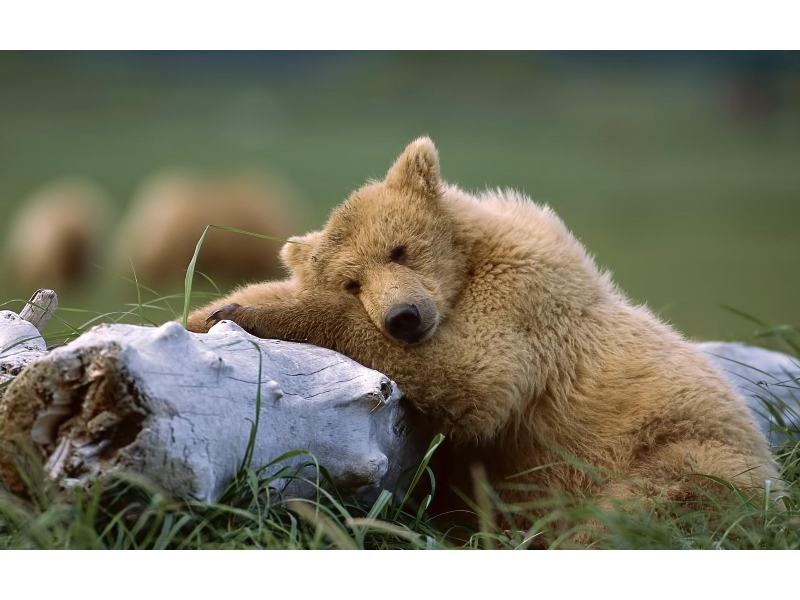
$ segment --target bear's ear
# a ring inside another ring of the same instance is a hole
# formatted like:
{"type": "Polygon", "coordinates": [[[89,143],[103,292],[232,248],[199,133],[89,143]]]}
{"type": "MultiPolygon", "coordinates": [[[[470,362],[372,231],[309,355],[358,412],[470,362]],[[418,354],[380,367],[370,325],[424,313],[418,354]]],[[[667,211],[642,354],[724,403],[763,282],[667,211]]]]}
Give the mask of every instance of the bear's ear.
{"type": "Polygon", "coordinates": [[[439,195],[441,184],[440,180],[438,151],[429,137],[420,137],[409,144],[387,173],[385,184],[396,189],[413,192],[424,197],[435,197],[439,195]]]}
{"type": "Polygon", "coordinates": [[[298,236],[290,237],[287,242],[282,248],[280,255],[283,262],[290,271],[298,268],[307,263],[315,250],[322,235],[322,231],[315,231],[302,236],[298,236]]]}

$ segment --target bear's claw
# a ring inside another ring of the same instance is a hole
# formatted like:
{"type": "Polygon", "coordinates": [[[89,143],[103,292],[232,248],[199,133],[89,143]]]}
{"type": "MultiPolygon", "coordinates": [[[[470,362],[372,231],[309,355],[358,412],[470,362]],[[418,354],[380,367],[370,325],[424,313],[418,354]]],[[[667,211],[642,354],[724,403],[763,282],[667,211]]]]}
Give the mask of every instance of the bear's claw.
{"type": "Polygon", "coordinates": [[[241,307],[241,305],[237,303],[233,303],[222,306],[213,311],[206,317],[205,322],[206,325],[212,325],[217,323],[222,320],[231,319],[232,314],[236,309],[241,307]]]}

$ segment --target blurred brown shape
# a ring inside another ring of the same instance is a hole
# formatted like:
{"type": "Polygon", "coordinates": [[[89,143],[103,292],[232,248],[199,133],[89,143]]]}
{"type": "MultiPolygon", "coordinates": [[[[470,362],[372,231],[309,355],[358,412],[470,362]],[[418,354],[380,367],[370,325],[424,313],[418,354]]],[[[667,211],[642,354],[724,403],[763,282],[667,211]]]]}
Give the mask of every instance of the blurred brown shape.
{"type": "Polygon", "coordinates": [[[84,282],[97,270],[91,266],[101,260],[107,239],[113,210],[108,196],[96,185],[86,180],[71,178],[56,181],[38,190],[25,200],[11,219],[4,255],[12,279],[25,289],[44,287],[62,290],[84,282]]]}
{"type": "Polygon", "coordinates": [[[781,101],[776,92],[776,85],[772,78],[749,74],[742,74],[731,78],[723,89],[723,104],[732,123],[743,130],[759,131],[767,128],[773,123],[780,108],[781,101]]]}
{"type": "MultiPolygon", "coordinates": [[[[119,226],[115,251],[115,267],[121,272],[130,272],[132,264],[138,281],[146,285],[176,287],[182,284],[184,275],[206,226],[214,224],[284,239],[298,232],[299,197],[288,185],[272,176],[254,172],[244,172],[216,177],[177,172],[166,172],[154,176],[143,184],[119,226]]],[[[279,275],[281,265],[278,256],[282,243],[251,236],[212,228],[206,236],[195,269],[211,278],[229,281],[253,278],[261,279],[279,275]]]]}

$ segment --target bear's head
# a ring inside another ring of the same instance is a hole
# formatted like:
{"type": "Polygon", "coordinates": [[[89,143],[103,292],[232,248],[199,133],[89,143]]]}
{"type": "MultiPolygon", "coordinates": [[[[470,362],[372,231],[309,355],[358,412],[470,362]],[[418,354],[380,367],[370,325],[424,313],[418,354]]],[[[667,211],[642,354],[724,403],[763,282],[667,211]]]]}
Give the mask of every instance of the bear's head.
{"type": "Polygon", "coordinates": [[[430,339],[455,302],[466,280],[468,251],[444,197],[445,187],[440,180],[438,155],[434,145],[429,138],[419,138],[410,144],[392,166],[383,181],[368,183],[356,191],[334,211],[323,229],[300,237],[291,238],[282,251],[282,259],[304,288],[321,293],[345,295],[353,308],[366,314],[377,329],[393,342],[402,345],[420,344],[430,339]]]}

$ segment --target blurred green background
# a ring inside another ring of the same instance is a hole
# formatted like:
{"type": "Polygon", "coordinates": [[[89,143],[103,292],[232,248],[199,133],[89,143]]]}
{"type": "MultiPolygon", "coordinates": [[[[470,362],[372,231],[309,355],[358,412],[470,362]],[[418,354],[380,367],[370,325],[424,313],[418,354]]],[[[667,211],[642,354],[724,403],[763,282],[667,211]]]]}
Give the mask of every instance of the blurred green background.
{"type": "MultiPolygon", "coordinates": [[[[122,213],[144,178],[165,167],[185,167],[212,172],[242,166],[262,168],[285,175],[309,201],[302,215],[307,230],[320,227],[329,211],[369,177],[381,177],[409,140],[428,133],[438,146],[444,178],[466,188],[517,187],[538,201],[551,205],[633,300],[646,303],[682,331],[697,338],[750,339],[755,326],[721,307],[728,305],[772,324],[800,324],[800,53],[764,52],[248,52],[1,52],[0,61],[0,248],[7,236],[10,215],[37,187],[62,176],[81,176],[93,180],[109,192],[122,213]]],[[[99,268],[97,282],[60,293],[63,307],[110,312],[137,301],[136,287],[99,268]]],[[[31,295],[6,274],[0,280],[0,304],[31,295]]],[[[76,325],[86,322],[88,315],[61,311],[61,316],[76,325]]],[[[278,252],[280,244],[265,241],[265,252],[278,252]]]]}

